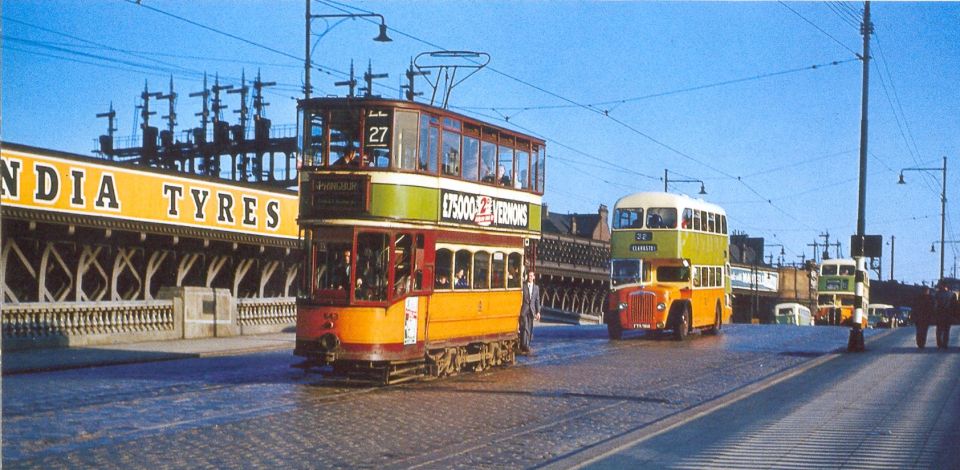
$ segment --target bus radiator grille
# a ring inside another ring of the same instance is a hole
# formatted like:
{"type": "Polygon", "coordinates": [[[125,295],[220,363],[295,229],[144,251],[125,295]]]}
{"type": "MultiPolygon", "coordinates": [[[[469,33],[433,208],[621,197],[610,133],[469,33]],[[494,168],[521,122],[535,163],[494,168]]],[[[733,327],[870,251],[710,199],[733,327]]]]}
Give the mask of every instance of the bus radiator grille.
{"type": "Polygon", "coordinates": [[[655,294],[648,292],[638,292],[630,295],[629,308],[629,322],[636,327],[649,328],[653,327],[653,323],[655,308],[655,294]]]}

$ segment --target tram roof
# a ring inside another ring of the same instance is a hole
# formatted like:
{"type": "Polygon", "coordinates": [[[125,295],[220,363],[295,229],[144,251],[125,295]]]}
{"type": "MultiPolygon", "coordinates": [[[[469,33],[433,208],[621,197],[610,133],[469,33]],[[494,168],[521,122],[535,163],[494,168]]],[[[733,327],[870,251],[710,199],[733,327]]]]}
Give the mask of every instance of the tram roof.
{"type": "Polygon", "coordinates": [[[615,205],[616,208],[667,207],[676,207],[682,209],[687,208],[710,211],[716,213],[725,215],[724,209],[716,204],[709,203],[701,199],[696,199],[686,195],[680,194],[661,192],[638,192],[620,198],[615,205]]]}
{"type": "Polygon", "coordinates": [[[546,141],[517,130],[490,123],[486,121],[434,106],[413,101],[389,99],[378,97],[315,97],[307,100],[298,100],[298,108],[327,107],[348,107],[368,105],[372,104],[394,108],[415,109],[439,115],[448,116],[463,121],[475,123],[524,138],[544,146],[546,141]]]}

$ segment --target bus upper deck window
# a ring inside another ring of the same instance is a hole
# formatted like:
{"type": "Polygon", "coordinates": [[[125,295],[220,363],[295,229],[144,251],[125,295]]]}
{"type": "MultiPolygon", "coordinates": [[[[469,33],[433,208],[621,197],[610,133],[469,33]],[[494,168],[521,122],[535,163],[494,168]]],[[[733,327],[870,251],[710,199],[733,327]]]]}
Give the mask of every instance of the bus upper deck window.
{"type": "Polygon", "coordinates": [[[649,208],[647,211],[647,228],[653,229],[660,228],[676,228],[677,224],[677,210],[674,208],[649,208]]]}

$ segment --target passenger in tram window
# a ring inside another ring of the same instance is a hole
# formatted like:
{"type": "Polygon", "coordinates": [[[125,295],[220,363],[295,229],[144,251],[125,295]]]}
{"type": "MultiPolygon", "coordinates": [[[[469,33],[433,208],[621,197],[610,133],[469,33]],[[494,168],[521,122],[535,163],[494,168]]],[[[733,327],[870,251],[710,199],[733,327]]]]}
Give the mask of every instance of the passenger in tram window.
{"type": "Polygon", "coordinates": [[[334,162],[334,166],[360,166],[360,160],[355,149],[349,149],[346,153],[334,162]]]}
{"type": "Polygon", "coordinates": [[[481,174],[483,175],[481,179],[484,182],[490,183],[494,182],[495,178],[493,171],[490,167],[483,163],[481,174]]]}
{"type": "Polygon", "coordinates": [[[440,289],[450,289],[450,282],[447,276],[440,274],[436,276],[435,288],[440,289]]]}
{"type": "Polygon", "coordinates": [[[498,182],[502,185],[509,186],[511,183],[511,176],[507,173],[504,165],[499,165],[497,172],[497,178],[498,182]]]}
{"type": "Polygon", "coordinates": [[[462,289],[469,288],[469,283],[466,276],[464,269],[459,269],[456,274],[456,281],[455,288],[462,289]]]}

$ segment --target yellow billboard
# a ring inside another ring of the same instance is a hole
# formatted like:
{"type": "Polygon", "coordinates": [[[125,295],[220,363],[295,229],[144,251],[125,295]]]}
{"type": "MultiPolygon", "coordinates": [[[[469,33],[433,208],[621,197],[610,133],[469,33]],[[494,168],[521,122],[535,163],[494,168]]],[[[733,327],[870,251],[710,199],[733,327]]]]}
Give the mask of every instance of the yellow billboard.
{"type": "Polygon", "coordinates": [[[5,206],[193,227],[283,238],[297,238],[298,196],[292,192],[272,191],[216,182],[198,177],[183,177],[145,168],[141,170],[82,157],[71,158],[3,147],[0,151],[0,202],[5,206]]]}

